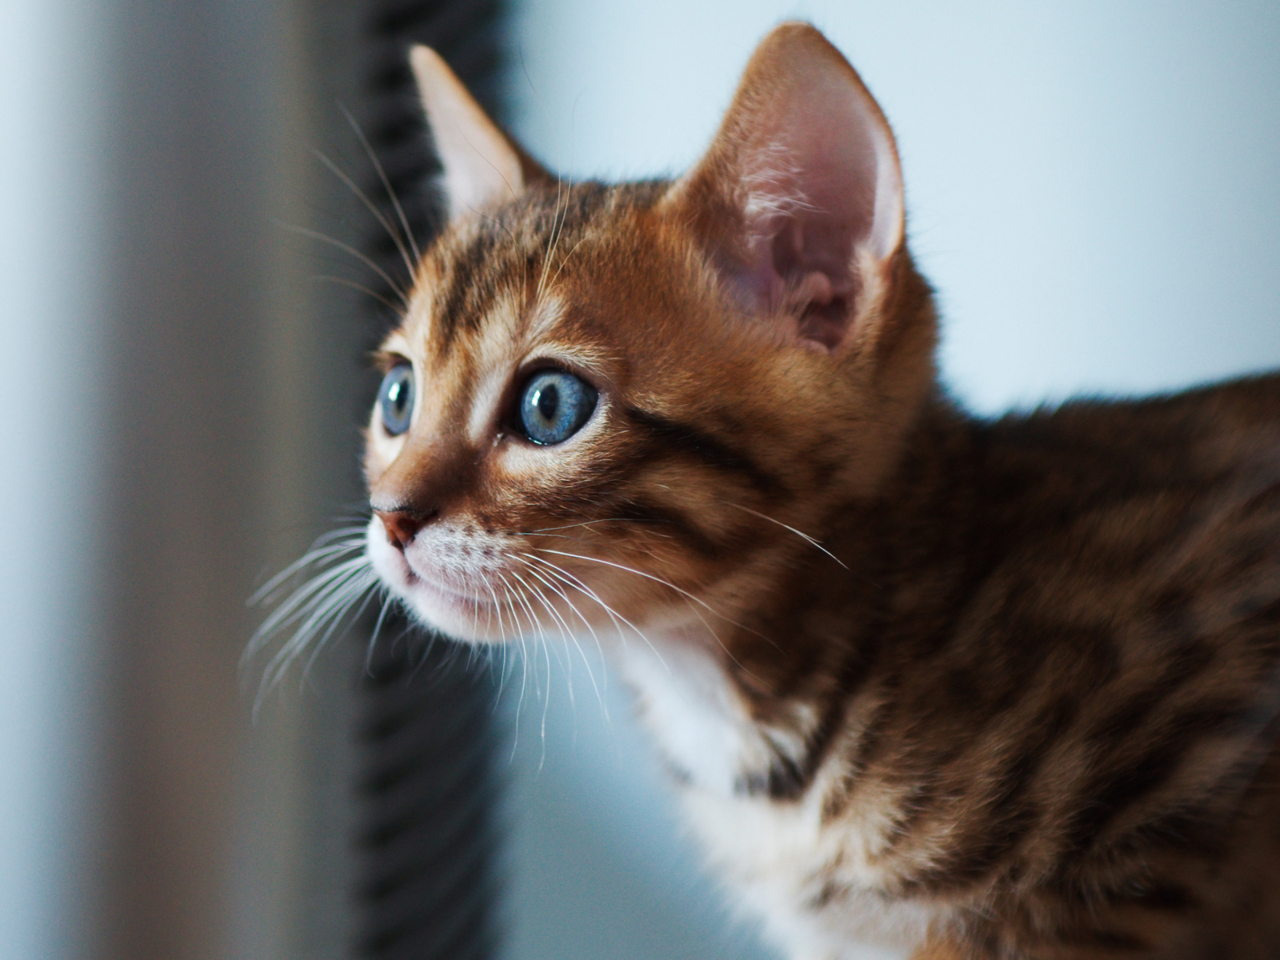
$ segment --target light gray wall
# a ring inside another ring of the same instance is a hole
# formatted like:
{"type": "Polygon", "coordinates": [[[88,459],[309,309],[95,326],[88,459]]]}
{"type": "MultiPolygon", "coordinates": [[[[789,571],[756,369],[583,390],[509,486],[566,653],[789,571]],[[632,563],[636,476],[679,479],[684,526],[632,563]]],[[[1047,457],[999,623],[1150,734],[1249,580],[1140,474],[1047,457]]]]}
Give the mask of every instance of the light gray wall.
{"type": "MultiPolygon", "coordinates": [[[[552,169],[575,176],[636,177],[682,170],[704,149],[754,44],[781,18],[811,18],[847,54],[884,107],[897,134],[905,170],[911,247],[938,290],[944,317],[943,375],[958,397],[982,414],[1086,391],[1124,393],[1158,390],[1280,365],[1280,7],[1273,3],[1161,2],[1031,4],[1020,2],[661,0],[627,5],[581,0],[554,0],[522,7],[516,30],[515,131],[552,169]]],[[[701,881],[645,746],[613,677],[605,722],[581,660],[574,657],[572,710],[563,665],[551,660],[550,699],[530,686],[513,761],[520,844],[515,959],[762,956],[741,926],[730,933],[712,885],[701,881]]]]}

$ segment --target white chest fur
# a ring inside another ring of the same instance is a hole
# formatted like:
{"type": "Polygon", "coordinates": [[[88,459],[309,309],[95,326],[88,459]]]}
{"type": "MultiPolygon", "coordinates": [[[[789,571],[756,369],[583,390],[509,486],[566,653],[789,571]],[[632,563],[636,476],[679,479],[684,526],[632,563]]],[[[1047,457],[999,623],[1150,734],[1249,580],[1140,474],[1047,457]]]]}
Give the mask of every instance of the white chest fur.
{"type": "MultiPolygon", "coordinates": [[[[890,901],[881,895],[883,875],[868,856],[889,828],[890,803],[857,806],[836,822],[823,824],[821,802],[834,771],[821,770],[809,790],[797,800],[780,801],[741,790],[746,775],[765,771],[780,749],[798,757],[803,745],[796,733],[767,729],[752,720],[744,702],[706,645],[688,629],[649,637],[652,645],[630,643],[621,658],[625,675],[640,699],[643,717],[668,761],[689,780],[681,789],[683,809],[704,845],[714,871],[734,888],[750,911],[764,918],[768,932],[797,959],[830,960],[865,955],[856,944],[869,942],[892,947],[912,947],[921,941],[933,913],[920,905],[890,901]]],[[[809,717],[798,707],[799,730],[809,717]]]]}

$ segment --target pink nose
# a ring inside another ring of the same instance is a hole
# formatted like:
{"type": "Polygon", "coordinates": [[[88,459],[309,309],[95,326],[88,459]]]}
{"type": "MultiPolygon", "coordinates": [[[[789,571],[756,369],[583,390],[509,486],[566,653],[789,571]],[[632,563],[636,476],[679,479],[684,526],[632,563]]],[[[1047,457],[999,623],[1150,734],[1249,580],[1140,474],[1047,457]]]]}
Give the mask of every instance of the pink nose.
{"type": "Polygon", "coordinates": [[[378,516],[384,527],[389,543],[402,551],[411,543],[417,533],[431,516],[414,511],[402,510],[384,510],[374,509],[374,513],[378,516]]]}

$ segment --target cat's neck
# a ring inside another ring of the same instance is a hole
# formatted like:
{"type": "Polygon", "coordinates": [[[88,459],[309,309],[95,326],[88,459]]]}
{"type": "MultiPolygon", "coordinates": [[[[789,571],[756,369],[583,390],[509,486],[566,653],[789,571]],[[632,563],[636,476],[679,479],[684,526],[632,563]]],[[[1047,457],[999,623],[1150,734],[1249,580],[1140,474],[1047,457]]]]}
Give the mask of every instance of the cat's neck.
{"type": "Polygon", "coordinates": [[[837,731],[849,731],[851,718],[864,708],[856,694],[884,665],[879,642],[888,618],[908,610],[926,624],[932,608],[944,609],[952,586],[968,576],[958,563],[969,522],[975,425],[942,399],[926,402],[900,465],[880,494],[840,503],[817,538],[822,546],[809,546],[776,570],[773,589],[754,592],[737,608],[693,609],[686,620],[649,630],[620,647],[620,666],[639,699],[640,711],[677,778],[713,792],[741,795],[796,796],[807,787],[837,731]],[[918,566],[931,592],[913,601],[907,595],[919,579],[903,572],[908,565],[918,566]]]}

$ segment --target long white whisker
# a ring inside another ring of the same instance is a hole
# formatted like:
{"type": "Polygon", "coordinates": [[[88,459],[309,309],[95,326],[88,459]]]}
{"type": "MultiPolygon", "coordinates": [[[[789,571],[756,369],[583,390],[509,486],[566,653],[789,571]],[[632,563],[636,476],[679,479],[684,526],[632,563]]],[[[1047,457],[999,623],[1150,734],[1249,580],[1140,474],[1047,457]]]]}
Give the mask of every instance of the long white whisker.
{"type": "Polygon", "coordinates": [[[494,702],[494,709],[496,709],[507,679],[508,669],[509,644],[502,613],[502,605],[487,578],[480,581],[491,597],[492,605],[486,619],[486,634],[489,633],[495,612],[498,619],[498,633],[504,639],[501,644],[502,658],[499,677],[498,694],[494,702]]]}
{"type": "Polygon", "coordinates": [[[558,177],[557,184],[557,204],[553,218],[552,231],[549,237],[549,243],[547,252],[544,257],[543,269],[541,274],[536,296],[536,300],[540,301],[545,292],[547,274],[567,218],[569,207],[569,195],[572,189],[572,179],[565,189],[563,211],[561,207],[561,181],[558,177]]]}
{"type": "MultiPolygon", "coordinates": [[[[577,701],[573,693],[573,661],[568,654],[568,626],[536,586],[528,583],[518,572],[511,571],[511,575],[528,589],[533,596],[561,626],[561,639],[564,644],[564,661],[556,651],[556,661],[564,671],[564,680],[568,689],[568,705],[573,716],[577,717],[577,701]]],[[[552,680],[550,658],[547,659],[547,694],[549,699],[552,680]]],[[[547,635],[543,634],[543,645],[549,648],[550,642],[547,635]]],[[[548,709],[544,705],[543,712],[548,709]]]]}
{"type": "Polygon", "coordinates": [[[282,677],[283,671],[301,651],[317,637],[321,629],[334,616],[340,617],[375,581],[375,575],[369,569],[354,569],[338,580],[308,608],[309,612],[290,638],[273,657],[267,668],[268,675],[276,671],[275,681],[282,677]]]}
{"type": "MultiPolygon", "coordinates": [[[[571,708],[576,709],[575,699],[572,682],[572,660],[568,656],[567,644],[570,640],[572,633],[565,621],[542,593],[534,584],[530,584],[518,573],[511,571],[511,575],[521,584],[525,586],[534,597],[560,626],[562,638],[566,645],[566,660],[561,666],[565,669],[571,708]]],[[[557,662],[560,662],[559,655],[557,651],[557,662]]],[[[548,686],[551,686],[549,677],[548,686]]]]}
{"type": "Polygon", "coordinates": [[[325,274],[311,276],[311,282],[320,282],[335,283],[358,291],[378,301],[394,313],[400,313],[401,307],[375,291],[368,287],[343,277],[325,274]]]}
{"type": "Polygon", "coordinates": [[[337,564],[314,577],[301,586],[275,609],[266,619],[252,637],[246,651],[245,658],[249,659],[256,655],[270,638],[287,626],[307,616],[309,611],[340,585],[367,568],[367,559],[362,555],[337,564]]]}
{"type": "MultiPolygon", "coordinates": [[[[562,620],[535,587],[514,571],[509,571],[510,575],[518,584],[522,597],[526,590],[544,607],[552,618],[561,626],[562,637],[567,629],[567,625],[562,620]]],[[[532,611],[531,604],[529,609],[532,611]]],[[[540,623],[538,628],[541,629],[540,623]]]]}
{"type": "Polygon", "coordinates": [[[562,180],[557,176],[557,189],[556,206],[553,212],[552,231],[548,234],[546,250],[544,252],[542,268],[535,294],[535,302],[541,302],[548,268],[552,239],[560,209],[561,192],[562,180]]]}
{"type": "MultiPolygon", "coordinates": [[[[547,689],[544,691],[539,680],[535,660],[534,671],[535,687],[537,694],[543,699],[543,707],[540,725],[541,755],[538,768],[540,772],[545,762],[546,752],[546,724],[550,695],[551,673],[550,651],[546,636],[541,625],[534,614],[532,607],[519,589],[513,585],[513,589],[529,614],[532,628],[536,630],[543,648],[547,673],[547,689]]],[[[503,582],[511,586],[505,575],[499,574],[503,582]]]]}
{"type": "MultiPolygon", "coordinates": [[[[568,596],[566,592],[552,581],[548,579],[524,557],[520,557],[531,574],[561,597],[590,633],[598,649],[602,649],[598,636],[590,623],[568,596]]],[[[607,720],[609,719],[607,708],[590,662],[574,631],[569,630],[566,622],[566,636],[574,643],[583,661],[599,703],[607,720]]]]}
{"type": "MultiPolygon", "coordinates": [[[[505,575],[500,573],[498,575],[515,601],[523,608],[529,619],[529,630],[539,631],[541,628],[533,611],[522,592],[509,581],[505,575]]],[[[523,630],[516,619],[515,624],[517,632],[523,634],[523,630]]]]}
{"type": "MultiPolygon", "coordinates": [[[[411,248],[415,264],[421,260],[421,255],[404,211],[379,159],[369,143],[361,127],[345,107],[339,104],[339,108],[360,142],[379,177],[404,231],[404,237],[411,248]]],[[[411,265],[410,276],[414,275],[414,269],[411,265]]]]}
{"type": "Polygon", "coordinates": [[[529,615],[532,627],[536,632],[538,640],[541,645],[546,669],[546,688],[544,689],[538,679],[538,675],[535,668],[535,688],[543,703],[540,725],[540,737],[542,745],[542,753],[538,769],[541,770],[545,761],[547,712],[549,707],[550,691],[552,677],[551,652],[546,633],[522,590],[518,584],[513,587],[529,615]]]}
{"type": "Polygon", "coordinates": [[[572,247],[566,256],[562,259],[548,285],[553,288],[564,268],[576,251],[590,237],[584,236],[572,247]]]}
{"type": "Polygon", "coordinates": [[[409,305],[408,297],[399,284],[381,267],[369,257],[352,246],[315,230],[297,225],[277,222],[280,227],[317,241],[328,244],[349,254],[365,265],[388,284],[390,288],[397,296],[403,305],[407,309],[409,305]]]}
{"type": "Polygon", "coordinates": [[[666,521],[654,519],[631,519],[614,517],[583,521],[555,526],[522,531],[520,532],[525,535],[542,534],[547,532],[592,526],[596,524],[607,523],[616,524],[620,522],[631,523],[640,523],[659,524],[666,521]]]}
{"type": "MultiPolygon", "coordinates": [[[[523,711],[523,707],[528,687],[529,659],[523,631],[519,628],[515,604],[516,600],[509,582],[499,574],[504,595],[511,601],[507,605],[512,615],[514,629],[511,634],[519,641],[521,649],[522,676],[520,690],[516,708],[516,729],[523,711]]],[[[513,758],[517,743],[513,742],[513,758]]],[[[518,733],[513,740],[518,741],[518,733]]]]}
{"type": "Polygon", "coordinates": [[[303,619],[290,638],[276,653],[266,666],[254,708],[255,716],[268,692],[279,684],[288,668],[307,645],[315,643],[317,648],[322,647],[346,618],[352,607],[378,583],[376,575],[366,564],[344,570],[340,576],[323,578],[323,590],[315,592],[288,617],[281,620],[266,635],[295,620],[303,619]]]}
{"type": "Polygon", "coordinates": [[[399,233],[360,187],[329,158],[316,148],[311,147],[312,154],[349,188],[370,212],[380,226],[388,233],[407,268],[411,283],[415,270],[415,262],[410,259],[409,253],[399,233]]]}
{"type": "Polygon", "coordinates": [[[678,593],[734,626],[747,631],[767,640],[763,635],[748,627],[735,621],[716,610],[700,598],[693,594],[659,577],[637,569],[599,558],[568,553],[547,548],[535,548],[542,552],[601,564],[651,580],[678,593]]]}
{"type": "MultiPolygon", "coordinates": [[[[696,602],[714,615],[730,624],[755,635],[769,643],[776,646],[772,640],[756,631],[725,616],[694,595],[662,579],[639,570],[599,558],[570,554],[544,548],[534,548],[545,552],[595,562],[639,575],[675,590],[689,601],[696,602]]],[[[741,664],[712,627],[690,603],[690,610],[701,621],[717,644],[734,663],[745,670],[745,665],[741,664]]],[[[656,652],[651,642],[650,647],[656,652]]]]}
{"type": "Polygon", "coordinates": [[[849,570],[848,566],[817,540],[809,535],[793,527],[765,514],[740,504],[728,501],[729,505],[737,508],[760,518],[776,524],[795,534],[828,556],[845,569],[849,570]]]}
{"type": "MultiPolygon", "coordinates": [[[[554,257],[567,220],[569,209],[569,199],[572,188],[572,179],[565,189],[563,206],[561,208],[559,223],[553,227],[553,239],[546,258],[544,273],[544,279],[547,271],[554,262],[554,257]]],[[[546,283],[544,282],[542,291],[546,292],[546,283]]]]}
{"type": "MultiPolygon", "coordinates": [[[[345,612],[333,620],[327,631],[316,642],[310,643],[313,649],[304,666],[302,681],[309,676],[316,658],[341,621],[346,616],[345,612]]],[[[351,623],[357,621],[377,594],[376,590],[370,588],[376,586],[378,582],[376,576],[370,570],[370,581],[352,598],[351,603],[360,596],[364,598],[350,618],[351,623]]]]}
{"type": "Polygon", "coordinates": [[[619,625],[620,620],[648,646],[668,673],[673,673],[656,647],[643,631],[619,613],[582,580],[558,565],[541,557],[528,555],[528,559],[542,564],[567,585],[582,592],[599,605],[613,621],[619,633],[619,637],[625,642],[626,634],[619,625]]]}
{"type": "Polygon", "coordinates": [[[258,604],[283,583],[301,569],[334,554],[364,548],[363,527],[335,531],[320,538],[297,560],[272,577],[249,597],[246,603],[251,606],[258,604]],[[336,543],[332,542],[339,536],[352,535],[351,539],[336,543]]]}
{"type": "Polygon", "coordinates": [[[393,595],[383,587],[385,596],[377,619],[368,641],[364,667],[366,674],[370,672],[377,640],[388,611],[395,599],[393,595]]]}

